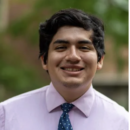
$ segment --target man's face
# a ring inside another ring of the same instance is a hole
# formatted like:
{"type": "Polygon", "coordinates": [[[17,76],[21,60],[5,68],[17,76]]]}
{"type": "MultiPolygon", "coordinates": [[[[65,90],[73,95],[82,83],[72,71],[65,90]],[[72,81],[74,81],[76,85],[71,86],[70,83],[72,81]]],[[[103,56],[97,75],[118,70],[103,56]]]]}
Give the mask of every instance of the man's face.
{"type": "Polygon", "coordinates": [[[93,34],[92,30],[87,31],[82,28],[70,26],[62,26],[57,32],[54,36],[50,44],[48,54],[47,64],[44,64],[43,67],[46,70],[48,70],[51,80],[54,86],[63,86],[67,88],[76,88],[82,86],[90,87],[93,78],[97,69],[101,69],[103,64],[103,58],[98,63],[97,54],[97,53],[92,43],[92,34],[93,34]]]}

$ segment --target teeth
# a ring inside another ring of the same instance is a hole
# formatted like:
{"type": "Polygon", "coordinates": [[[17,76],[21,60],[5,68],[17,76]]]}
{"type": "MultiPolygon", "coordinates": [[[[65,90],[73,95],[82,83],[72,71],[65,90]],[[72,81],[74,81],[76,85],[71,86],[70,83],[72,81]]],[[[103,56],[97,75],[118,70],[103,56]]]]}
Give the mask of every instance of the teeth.
{"type": "Polygon", "coordinates": [[[65,70],[70,71],[80,71],[80,69],[74,68],[65,68],[65,70]]]}

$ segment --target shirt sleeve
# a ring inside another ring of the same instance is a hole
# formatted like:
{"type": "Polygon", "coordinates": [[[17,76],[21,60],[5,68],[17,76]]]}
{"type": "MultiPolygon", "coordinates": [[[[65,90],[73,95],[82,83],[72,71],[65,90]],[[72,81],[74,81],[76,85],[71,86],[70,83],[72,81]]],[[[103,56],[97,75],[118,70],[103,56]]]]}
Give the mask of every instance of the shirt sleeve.
{"type": "Polygon", "coordinates": [[[127,112],[124,117],[120,125],[120,126],[119,130],[129,130],[129,113],[127,112]]]}
{"type": "Polygon", "coordinates": [[[5,122],[5,118],[4,109],[1,103],[0,106],[0,130],[6,130],[4,128],[5,122]]]}

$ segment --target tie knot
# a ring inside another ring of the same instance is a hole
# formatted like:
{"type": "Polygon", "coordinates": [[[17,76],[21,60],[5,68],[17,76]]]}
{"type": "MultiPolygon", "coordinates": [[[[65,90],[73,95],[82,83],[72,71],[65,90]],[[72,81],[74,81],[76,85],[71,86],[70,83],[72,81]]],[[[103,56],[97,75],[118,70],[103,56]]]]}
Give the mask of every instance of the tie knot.
{"type": "Polygon", "coordinates": [[[61,105],[61,109],[64,110],[62,111],[68,113],[74,106],[74,105],[69,103],[65,103],[61,105]]]}

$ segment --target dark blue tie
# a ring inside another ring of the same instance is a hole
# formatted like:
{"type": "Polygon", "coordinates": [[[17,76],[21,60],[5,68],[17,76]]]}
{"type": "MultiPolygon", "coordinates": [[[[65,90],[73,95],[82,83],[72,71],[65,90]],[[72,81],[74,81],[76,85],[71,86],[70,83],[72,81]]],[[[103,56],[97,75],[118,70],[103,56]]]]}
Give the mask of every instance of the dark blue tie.
{"type": "Polygon", "coordinates": [[[75,106],[73,104],[65,103],[62,105],[61,106],[61,110],[62,108],[63,112],[61,116],[59,121],[58,130],[73,130],[71,123],[69,119],[69,115],[68,112],[75,106]]]}

